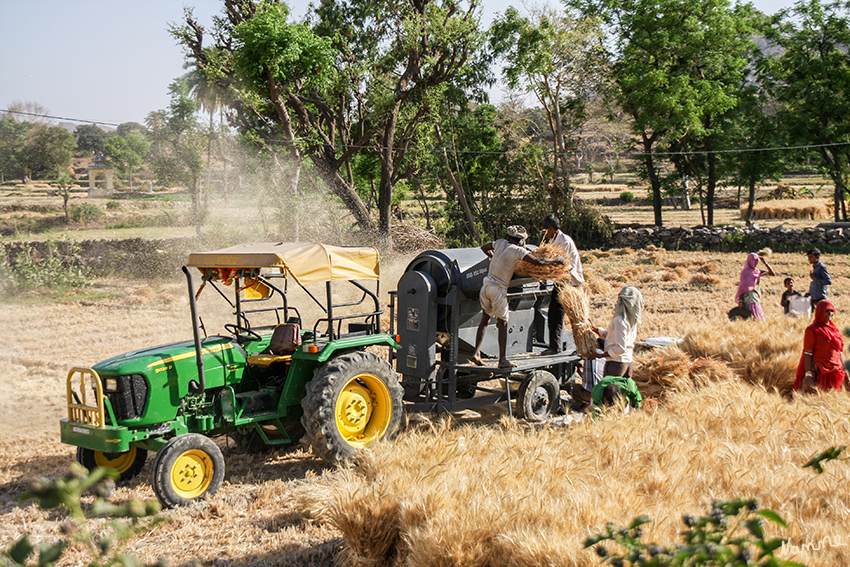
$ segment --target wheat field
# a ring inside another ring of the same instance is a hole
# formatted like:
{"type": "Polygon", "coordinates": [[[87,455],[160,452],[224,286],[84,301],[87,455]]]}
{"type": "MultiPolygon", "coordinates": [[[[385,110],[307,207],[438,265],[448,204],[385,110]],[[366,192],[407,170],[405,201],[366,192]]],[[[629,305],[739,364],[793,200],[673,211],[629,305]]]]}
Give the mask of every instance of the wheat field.
{"type": "MultiPolygon", "coordinates": [[[[770,532],[790,539],[778,556],[812,566],[850,564],[850,466],[830,462],[822,476],[800,466],[813,455],[830,446],[848,443],[850,396],[844,393],[793,399],[787,393],[799,356],[805,322],[783,318],[779,304],[783,277],[790,276],[805,290],[810,268],[802,254],[773,254],[768,257],[778,276],[762,280],[766,323],[730,322],[726,318],[746,254],[649,250],[582,251],[592,320],[606,326],[619,290],[626,284],[638,286],[647,302],[638,337],[685,337],[679,349],[642,353],[635,375],[650,400],[645,411],[565,425],[563,421],[537,427],[482,413],[437,420],[436,416],[412,416],[397,439],[365,453],[356,468],[331,470],[304,448],[258,455],[240,454],[231,441],[221,440],[228,468],[223,487],[214,498],[191,507],[165,512],[166,522],[124,544],[123,549],[152,564],[162,556],[173,566],[195,561],[205,565],[476,565],[596,565],[599,560],[580,545],[586,536],[603,531],[608,521],[622,525],[644,513],[654,520],[645,528],[645,541],[674,542],[682,528],[682,513],[701,514],[715,498],[754,497],[789,521],[787,533],[770,532]]],[[[6,372],[7,395],[0,400],[0,543],[4,546],[27,532],[37,541],[58,538],[63,516],[17,502],[32,478],[61,476],[74,458],[74,448],[58,443],[58,420],[64,416],[64,378],[70,366],[85,365],[140,347],[191,338],[185,284],[176,280],[153,282],[99,280],[97,299],[67,303],[44,303],[35,297],[9,298],[0,313],[7,336],[0,357],[6,372]]],[[[834,279],[831,296],[837,307],[836,323],[843,329],[850,321],[848,259],[827,255],[823,257],[834,279]]],[[[150,462],[140,476],[115,490],[112,499],[155,498],[148,482],[150,462]]],[[[411,255],[383,261],[381,292],[392,289],[411,255]]],[[[87,560],[84,549],[71,549],[60,564],[77,565],[87,560]]],[[[209,329],[225,321],[222,313],[204,319],[209,329]]]]}

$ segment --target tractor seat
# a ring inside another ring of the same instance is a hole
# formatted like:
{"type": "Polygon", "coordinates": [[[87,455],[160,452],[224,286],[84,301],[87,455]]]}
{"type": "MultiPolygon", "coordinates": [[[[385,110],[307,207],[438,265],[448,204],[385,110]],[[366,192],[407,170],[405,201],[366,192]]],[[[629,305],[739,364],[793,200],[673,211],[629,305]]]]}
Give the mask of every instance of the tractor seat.
{"type": "Polygon", "coordinates": [[[300,329],[300,325],[296,323],[284,323],[276,326],[273,332],[267,351],[269,354],[280,355],[291,355],[302,342],[300,329]]]}
{"type": "Polygon", "coordinates": [[[296,323],[286,323],[275,326],[268,348],[262,352],[248,357],[248,364],[268,367],[272,364],[278,362],[287,362],[291,359],[291,355],[301,343],[300,325],[296,323]]]}

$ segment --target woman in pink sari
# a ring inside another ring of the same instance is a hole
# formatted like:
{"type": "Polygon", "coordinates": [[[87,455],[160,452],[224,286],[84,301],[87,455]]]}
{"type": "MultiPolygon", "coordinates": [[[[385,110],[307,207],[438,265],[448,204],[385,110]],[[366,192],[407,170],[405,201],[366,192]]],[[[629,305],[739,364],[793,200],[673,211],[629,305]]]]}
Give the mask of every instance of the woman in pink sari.
{"type": "Polygon", "coordinates": [[[764,315],[761,306],[760,279],[765,273],[772,276],[776,274],[765,258],[756,253],[750,253],[747,258],[746,263],[740,274],[740,279],[736,295],[735,300],[740,306],[749,310],[753,318],[760,320],[764,320],[764,315]],[[758,268],[759,262],[763,262],[767,270],[762,270],[758,268]]]}
{"type": "Polygon", "coordinates": [[[845,376],[842,358],[844,344],[839,330],[833,321],[835,310],[834,305],[826,300],[821,300],[816,306],[814,322],[805,330],[803,352],[797,371],[797,374],[793,389],[807,393],[819,390],[836,390],[840,389],[845,376]]]}

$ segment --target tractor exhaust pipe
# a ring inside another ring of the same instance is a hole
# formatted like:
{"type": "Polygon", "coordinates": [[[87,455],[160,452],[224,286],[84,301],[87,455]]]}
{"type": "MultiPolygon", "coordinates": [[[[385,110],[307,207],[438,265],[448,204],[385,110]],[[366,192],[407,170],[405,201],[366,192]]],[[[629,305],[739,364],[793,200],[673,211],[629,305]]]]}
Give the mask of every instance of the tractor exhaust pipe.
{"type": "Polygon", "coordinates": [[[182,270],[186,276],[187,280],[192,321],[192,325],[196,354],[196,362],[198,370],[199,386],[197,392],[203,394],[205,390],[205,377],[199,326],[198,324],[197,311],[192,275],[186,266],[182,266],[182,270]]]}

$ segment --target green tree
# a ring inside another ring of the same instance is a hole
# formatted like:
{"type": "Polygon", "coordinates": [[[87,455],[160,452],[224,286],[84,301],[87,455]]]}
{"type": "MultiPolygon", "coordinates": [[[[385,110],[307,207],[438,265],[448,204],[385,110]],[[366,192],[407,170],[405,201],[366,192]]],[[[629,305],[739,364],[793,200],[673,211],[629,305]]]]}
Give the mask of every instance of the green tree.
{"type": "Polygon", "coordinates": [[[122,137],[126,137],[130,132],[134,131],[138,131],[143,134],[147,134],[147,128],[141,124],[134,122],[127,122],[119,125],[115,130],[115,134],[122,137]]]}
{"type": "Polygon", "coordinates": [[[107,158],[109,164],[117,170],[119,174],[128,181],[129,187],[133,188],[133,174],[141,165],[145,156],[150,149],[151,144],[147,141],[146,136],[138,130],[132,130],[125,136],[112,136],[106,140],[103,151],[107,158]]]}
{"type": "MultiPolygon", "coordinates": [[[[319,115],[310,98],[298,98],[299,89],[315,93],[329,82],[334,63],[328,42],[315,35],[306,25],[287,22],[288,9],[284,3],[268,3],[263,10],[256,2],[237,3],[225,1],[226,15],[214,19],[213,29],[214,45],[204,46],[205,29],[194,17],[190,9],[186,11],[184,24],[171,26],[171,33],[180,41],[193,65],[192,79],[196,93],[218,91],[233,113],[231,121],[247,139],[268,154],[270,164],[285,164],[281,154],[290,154],[297,163],[302,156],[304,144],[298,140],[305,133],[304,122],[315,121],[312,127],[327,129],[331,134],[320,141],[330,141],[329,147],[315,146],[309,153],[331,190],[345,203],[359,224],[367,227],[372,225],[368,211],[351,183],[340,175],[340,169],[346,161],[338,162],[334,150],[339,135],[345,143],[348,131],[335,115],[328,120],[328,113],[337,109],[325,105],[320,109],[325,115],[319,115]]],[[[295,164],[288,192],[295,195],[300,179],[300,166],[295,164]]]]}
{"type": "MultiPolygon", "coordinates": [[[[787,164],[783,153],[777,149],[787,145],[785,130],[777,112],[776,103],[760,83],[748,81],[740,89],[739,103],[735,110],[726,116],[727,123],[723,128],[726,146],[737,149],[737,151],[727,154],[724,160],[724,170],[729,176],[730,183],[747,187],[747,210],[745,217],[748,222],[752,220],[757,185],[771,179],[778,180],[785,170],[787,164]]],[[[752,60],[756,60],[762,55],[760,50],[753,53],[752,60]]],[[[739,190],[739,208],[741,206],[739,190]]]]}
{"type": "Polygon", "coordinates": [[[377,195],[380,231],[388,236],[394,184],[410,177],[417,170],[406,149],[414,146],[434,97],[439,97],[451,82],[465,80],[470,56],[481,42],[477,30],[477,2],[473,0],[465,11],[454,4],[443,6],[432,1],[408,0],[404,2],[356,0],[348,3],[322,2],[311,15],[315,25],[287,23],[288,11],[277,2],[225,1],[226,16],[215,20],[214,46],[203,46],[204,28],[188,13],[185,25],[171,28],[205,78],[216,82],[230,93],[233,122],[244,133],[266,145],[285,143],[312,162],[317,173],[345,204],[362,227],[374,225],[356,184],[352,162],[356,154],[374,152],[379,157],[380,179],[377,195]]]}
{"type": "Polygon", "coordinates": [[[78,151],[89,155],[93,155],[104,150],[104,146],[109,134],[97,125],[93,124],[82,125],[77,126],[74,133],[76,140],[78,151]]]}
{"type": "Polygon", "coordinates": [[[76,145],[73,135],[64,128],[57,126],[39,126],[31,129],[27,139],[27,144],[23,158],[25,166],[31,173],[33,177],[42,177],[61,167],[66,168],[71,165],[73,155],[76,145]]]}
{"type": "Polygon", "coordinates": [[[692,174],[699,180],[700,195],[705,186],[705,199],[699,199],[705,225],[714,225],[714,196],[723,172],[720,162],[720,152],[731,147],[723,145],[727,138],[724,128],[733,124],[727,116],[734,113],[745,91],[742,87],[748,75],[747,63],[755,46],[751,39],[755,33],[753,8],[749,5],[737,5],[732,8],[726,0],[700,1],[682,12],[682,23],[675,28],[681,33],[680,58],[683,76],[679,82],[680,94],[684,95],[687,106],[679,110],[674,129],[670,134],[672,148],[683,153],[674,161],[681,176],[692,174]]]}
{"type": "Polygon", "coordinates": [[[147,118],[151,144],[150,148],[151,166],[160,183],[173,186],[179,186],[187,188],[190,194],[196,231],[200,235],[205,214],[201,202],[201,177],[203,169],[203,161],[204,135],[199,131],[196,116],[197,102],[188,95],[188,87],[185,79],[177,79],[170,85],[171,101],[169,109],[151,112],[147,118]]]}
{"type": "Polygon", "coordinates": [[[8,179],[16,177],[23,177],[23,166],[21,162],[21,151],[24,146],[25,135],[32,126],[31,123],[19,121],[13,118],[5,117],[0,119],[0,179],[4,182],[8,179]]]}
{"type": "Polygon", "coordinates": [[[38,178],[70,166],[76,144],[73,135],[62,127],[8,119],[0,119],[0,169],[5,177],[38,178]]]}
{"type": "MultiPolygon", "coordinates": [[[[640,139],[642,154],[641,174],[651,183],[655,225],[662,225],[662,182],[656,157],[658,144],[667,141],[676,149],[686,152],[701,151],[705,157],[705,173],[709,211],[708,224],[713,223],[713,193],[717,179],[715,137],[721,116],[735,107],[737,90],[745,74],[751,30],[749,20],[751,9],[747,6],[731,9],[728,0],[702,0],[698,2],[680,2],[676,0],[571,0],[570,4],[586,15],[601,15],[609,28],[613,78],[616,84],[618,102],[631,118],[634,132],[640,139]]],[[[693,160],[684,160],[688,170],[700,165],[693,160]]]]}
{"type": "Polygon", "coordinates": [[[70,193],[75,184],[75,180],[71,172],[67,169],[60,168],[57,173],[57,184],[60,190],[60,194],[63,199],[63,207],[66,221],[70,219],[69,214],[68,204],[70,197],[70,193]]]}
{"type": "Polygon", "coordinates": [[[594,99],[602,98],[605,88],[607,61],[602,44],[602,32],[599,19],[554,12],[550,9],[540,9],[531,19],[520,17],[516,9],[510,7],[502,18],[496,20],[490,31],[490,44],[495,54],[507,60],[502,72],[509,86],[533,93],[544,110],[551,141],[553,162],[551,166],[552,178],[548,183],[550,211],[558,213],[562,202],[568,210],[572,205],[573,191],[570,180],[571,164],[568,156],[575,154],[578,147],[580,129],[588,118],[588,107],[594,99]]]}
{"type": "Polygon", "coordinates": [[[763,68],[765,75],[772,79],[773,90],[778,100],[786,105],[781,117],[793,142],[799,145],[812,145],[820,158],[824,170],[834,182],[834,219],[847,219],[845,200],[847,189],[846,173],[850,160],[850,62],[847,55],[847,47],[850,43],[850,23],[847,3],[842,1],[822,3],[818,0],[804,0],[795,4],[793,8],[779,12],[767,34],[768,39],[781,48],[781,54],[766,63],[763,68]]]}

